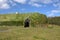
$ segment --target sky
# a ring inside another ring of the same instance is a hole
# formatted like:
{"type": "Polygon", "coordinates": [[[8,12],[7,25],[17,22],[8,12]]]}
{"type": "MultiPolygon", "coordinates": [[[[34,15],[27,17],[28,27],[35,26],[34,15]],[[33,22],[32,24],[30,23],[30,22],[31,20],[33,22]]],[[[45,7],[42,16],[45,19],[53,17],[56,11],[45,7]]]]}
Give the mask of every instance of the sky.
{"type": "Polygon", "coordinates": [[[0,14],[12,13],[21,12],[19,13],[32,12],[37,12],[47,15],[49,17],[60,16],[60,0],[0,0],[0,14]]]}

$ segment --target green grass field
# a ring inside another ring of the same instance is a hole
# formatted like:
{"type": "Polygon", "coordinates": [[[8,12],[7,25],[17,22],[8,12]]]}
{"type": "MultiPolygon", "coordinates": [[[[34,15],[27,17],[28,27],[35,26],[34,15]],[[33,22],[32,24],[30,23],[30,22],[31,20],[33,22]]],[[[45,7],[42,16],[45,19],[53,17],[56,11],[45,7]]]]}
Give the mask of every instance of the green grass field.
{"type": "Polygon", "coordinates": [[[60,26],[56,26],[56,25],[51,27],[51,25],[47,27],[33,27],[25,28],[22,26],[0,26],[0,40],[60,40],[60,26]]]}
{"type": "Polygon", "coordinates": [[[50,25],[48,24],[48,27],[46,27],[46,25],[48,20],[47,20],[47,17],[44,14],[39,14],[39,13],[29,13],[29,14],[27,13],[27,14],[2,14],[0,15],[0,40],[60,40],[60,26],[56,26],[56,25],[50,25]],[[30,19],[30,24],[31,26],[29,28],[24,28],[24,26],[21,26],[21,25],[24,25],[24,21],[26,18],[29,18],[30,19]],[[42,25],[42,24],[44,24],[42,25]],[[43,26],[43,25],[45,25],[43,26]],[[18,24],[18,25],[17,24],[18,24]],[[39,25],[40,24],[40,25],[39,25]]]}

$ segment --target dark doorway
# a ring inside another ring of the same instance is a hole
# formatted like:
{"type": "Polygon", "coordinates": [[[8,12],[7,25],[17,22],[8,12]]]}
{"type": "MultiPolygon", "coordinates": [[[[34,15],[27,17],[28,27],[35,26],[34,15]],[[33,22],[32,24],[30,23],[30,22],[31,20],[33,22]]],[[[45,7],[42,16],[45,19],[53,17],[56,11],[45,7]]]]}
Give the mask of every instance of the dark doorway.
{"type": "Polygon", "coordinates": [[[29,27],[30,22],[31,21],[27,18],[24,23],[24,27],[29,27]]]}

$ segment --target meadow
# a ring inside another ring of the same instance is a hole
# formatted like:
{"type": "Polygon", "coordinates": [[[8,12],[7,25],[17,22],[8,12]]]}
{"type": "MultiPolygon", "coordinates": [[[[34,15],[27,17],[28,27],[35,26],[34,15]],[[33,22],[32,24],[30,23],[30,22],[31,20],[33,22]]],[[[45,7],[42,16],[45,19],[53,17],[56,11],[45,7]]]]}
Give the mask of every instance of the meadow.
{"type": "Polygon", "coordinates": [[[29,13],[25,14],[1,14],[0,17],[0,40],[60,40],[60,26],[51,24],[48,24],[48,22],[47,18],[44,14],[34,13],[29,13]],[[24,20],[27,18],[31,19],[30,20],[30,27],[25,28],[24,25],[24,20]],[[46,25],[47,23],[48,25],[49,26],[46,25]],[[42,24],[43,24],[43,25],[42,26],[42,24]]]}
{"type": "Polygon", "coordinates": [[[47,26],[49,27],[43,27],[37,26],[39,27],[35,26],[37,27],[31,27],[31,26],[28,28],[24,28],[24,26],[0,26],[0,40],[60,40],[60,26],[52,25],[47,26]]]}

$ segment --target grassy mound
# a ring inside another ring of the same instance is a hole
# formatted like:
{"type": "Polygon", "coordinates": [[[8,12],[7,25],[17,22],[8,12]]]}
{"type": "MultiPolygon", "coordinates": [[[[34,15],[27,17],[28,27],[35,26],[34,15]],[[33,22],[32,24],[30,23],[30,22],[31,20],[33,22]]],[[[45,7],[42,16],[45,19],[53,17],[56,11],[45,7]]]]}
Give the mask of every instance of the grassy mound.
{"type": "Polygon", "coordinates": [[[32,25],[43,24],[45,24],[47,22],[47,18],[46,15],[38,13],[21,13],[23,14],[17,13],[19,14],[4,14],[0,15],[0,25],[23,25],[24,24],[24,20],[27,18],[31,19],[30,20],[30,24],[32,25]]]}

